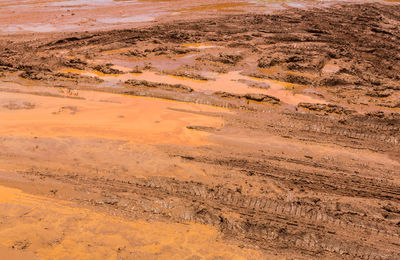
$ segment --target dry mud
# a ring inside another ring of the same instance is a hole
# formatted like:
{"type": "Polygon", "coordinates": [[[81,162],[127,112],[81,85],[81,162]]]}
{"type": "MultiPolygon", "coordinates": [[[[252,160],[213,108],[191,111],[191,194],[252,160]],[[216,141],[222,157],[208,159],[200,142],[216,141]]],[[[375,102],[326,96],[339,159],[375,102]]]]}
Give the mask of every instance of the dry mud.
{"type": "Polygon", "coordinates": [[[22,39],[17,35],[2,36],[0,43],[0,171],[0,255],[22,257],[61,258],[65,256],[134,259],[175,258],[204,259],[400,259],[400,6],[393,4],[339,4],[324,8],[295,9],[290,8],[271,14],[227,14],[211,18],[168,21],[134,29],[88,32],[27,35],[22,39]]]}

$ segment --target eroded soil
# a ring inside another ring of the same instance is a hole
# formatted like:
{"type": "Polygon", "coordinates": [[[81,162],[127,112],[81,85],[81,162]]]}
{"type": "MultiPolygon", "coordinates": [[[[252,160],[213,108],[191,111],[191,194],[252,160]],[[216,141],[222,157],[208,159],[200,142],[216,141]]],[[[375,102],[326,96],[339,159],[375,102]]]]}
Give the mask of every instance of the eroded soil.
{"type": "Polygon", "coordinates": [[[0,43],[0,208],[0,254],[29,254],[51,259],[67,256],[136,259],[172,258],[317,259],[400,259],[400,8],[397,4],[368,4],[341,4],[323,8],[287,9],[271,14],[226,14],[211,18],[168,21],[134,29],[87,32],[26,35],[24,40],[15,35],[3,36],[0,43]]]}

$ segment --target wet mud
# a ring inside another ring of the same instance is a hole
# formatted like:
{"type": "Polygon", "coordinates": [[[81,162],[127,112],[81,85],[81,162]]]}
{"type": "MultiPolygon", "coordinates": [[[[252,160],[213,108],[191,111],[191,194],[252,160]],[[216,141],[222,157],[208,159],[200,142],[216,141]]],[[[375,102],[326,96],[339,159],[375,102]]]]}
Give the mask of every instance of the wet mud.
{"type": "MultiPolygon", "coordinates": [[[[321,8],[290,8],[269,14],[221,12],[216,17],[168,20],[136,28],[68,33],[27,34],[23,41],[16,35],[2,36],[0,42],[0,208],[0,254],[28,254],[46,259],[61,258],[74,253],[76,257],[95,256],[128,259],[181,258],[266,259],[400,259],[400,31],[400,7],[395,4],[369,3],[365,4],[335,4],[321,8]],[[109,225],[116,225],[116,230],[109,230],[109,225]]],[[[201,9],[214,8],[206,4],[201,9]]]]}

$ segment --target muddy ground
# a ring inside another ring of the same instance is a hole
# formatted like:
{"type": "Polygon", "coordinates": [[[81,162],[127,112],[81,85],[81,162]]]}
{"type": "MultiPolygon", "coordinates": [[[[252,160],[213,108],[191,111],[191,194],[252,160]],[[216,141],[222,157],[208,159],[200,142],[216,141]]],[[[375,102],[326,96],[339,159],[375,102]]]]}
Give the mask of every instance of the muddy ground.
{"type": "MultiPolygon", "coordinates": [[[[50,242],[23,229],[12,238],[3,231],[44,217],[32,210],[15,216],[1,212],[0,227],[1,246],[42,257],[61,256],[75,250],[91,255],[90,247],[101,248],[99,257],[144,258],[172,257],[270,259],[400,259],[400,6],[373,3],[368,4],[340,4],[325,8],[288,9],[270,14],[226,14],[211,18],[164,22],[142,28],[89,32],[34,34],[23,38],[14,35],[2,36],[0,43],[0,185],[16,188],[36,198],[51,200],[49,204],[65,203],[81,211],[85,210],[106,216],[90,219],[91,226],[113,216],[126,222],[146,221],[148,230],[136,228],[135,232],[149,232],[149,241],[157,240],[157,229],[163,230],[163,236],[168,237],[184,225],[195,234],[213,234],[208,241],[186,239],[185,247],[172,243],[153,248],[136,247],[123,235],[127,227],[121,224],[113,231],[124,238],[120,246],[99,242],[87,246],[81,241],[94,241],[93,237],[85,235],[72,246],[66,238],[72,231],[62,223],[52,229],[52,234],[63,234],[50,242]]],[[[20,200],[14,200],[15,205],[23,204],[20,200]]],[[[4,205],[13,203],[4,198],[4,205]]],[[[12,189],[11,194],[22,192],[12,189]]]]}

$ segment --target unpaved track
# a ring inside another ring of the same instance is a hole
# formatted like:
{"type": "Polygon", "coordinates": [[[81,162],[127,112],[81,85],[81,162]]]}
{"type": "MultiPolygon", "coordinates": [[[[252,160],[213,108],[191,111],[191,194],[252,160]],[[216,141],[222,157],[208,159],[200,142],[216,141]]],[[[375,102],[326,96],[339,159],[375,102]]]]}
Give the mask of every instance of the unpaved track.
{"type": "Polygon", "coordinates": [[[130,220],[142,220],[169,223],[196,223],[217,227],[225,243],[256,251],[266,258],[279,257],[302,259],[400,259],[400,60],[400,9],[398,5],[367,4],[352,4],[316,9],[290,9],[271,15],[250,14],[221,16],[217,18],[161,23],[152,27],[91,33],[49,34],[48,39],[39,38],[24,42],[7,36],[0,44],[1,93],[24,95],[25,99],[3,100],[1,109],[15,124],[23,122],[16,111],[38,110],[44,105],[36,99],[43,98],[53,99],[73,100],[74,106],[60,105],[66,128],[81,127],[72,118],[84,118],[85,104],[96,99],[108,104],[119,102],[122,108],[131,109],[127,104],[153,104],[151,111],[141,110],[147,128],[140,128],[133,139],[121,122],[136,122],[125,110],[110,116],[103,111],[96,122],[113,135],[95,131],[96,135],[69,135],[65,130],[52,127],[53,117],[46,114],[52,133],[33,130],[25,135],[4,133],[0,140],[1,184],[58,200],[69,200],[81,207],[130,220]],[[248,94],[235,90],[211,88],[213,82],[231,83],[233,87],[251,86],[248,94]],[[276,88],[290,96],[290,104],[268,93],[276,88]],[[233,82],[226,76],[233,72],[241,74],[241,78],[233,82]],[[164,60],[174,65],[166,68],[160,65],[164,60]],[[160,82],[166,76],[175,80],[160,82]],[[162,103],[160,111],[153,107],[162,103]],[[311,102],[301,102],[306,96],[311,102]],[[33,183],[41,188],[28,187],[33,183]],[[163,114],[159,118],[151,113],[163,114]],[[129,101],[131,97],[139,102],[129,101]]]}

